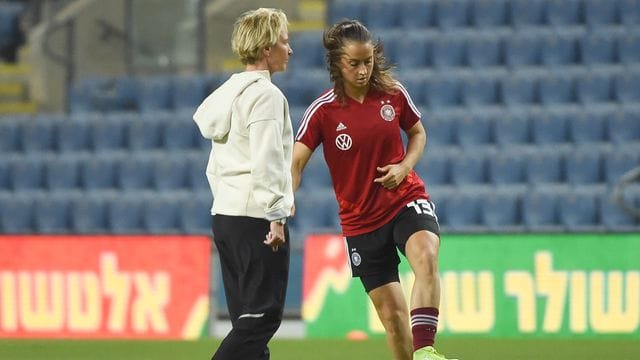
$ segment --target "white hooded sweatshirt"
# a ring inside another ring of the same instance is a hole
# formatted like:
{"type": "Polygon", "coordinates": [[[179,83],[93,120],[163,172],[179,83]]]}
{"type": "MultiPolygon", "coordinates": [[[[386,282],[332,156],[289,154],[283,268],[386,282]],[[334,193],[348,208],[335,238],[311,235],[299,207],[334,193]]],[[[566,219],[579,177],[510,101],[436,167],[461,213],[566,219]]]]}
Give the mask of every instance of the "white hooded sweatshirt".
{"type": "Polygon", "coordinates": [[[288,104],[283,94],[271,81],[269,71],[247,71],[232,75],[228,80],[206,98],[198,108],[193,117],[202,135],[206,138],[212,140],[212,147],[206,171],[206,175],[214,198],[211,213],[233,216],[244,216],[267,219],[271,221],[289,216],[293,203],[292,179],[290,170],[292,157],[293,136],[288,104]]]}

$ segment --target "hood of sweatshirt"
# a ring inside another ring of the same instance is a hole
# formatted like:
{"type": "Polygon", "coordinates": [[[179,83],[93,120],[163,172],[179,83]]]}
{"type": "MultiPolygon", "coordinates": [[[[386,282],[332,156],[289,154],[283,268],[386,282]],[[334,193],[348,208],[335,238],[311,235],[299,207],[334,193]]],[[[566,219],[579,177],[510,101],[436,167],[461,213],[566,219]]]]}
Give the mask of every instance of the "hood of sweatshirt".
{"type": "Polygon", "coordinates": [[[233,74],[230,78],[207,97],[200,105],[194,114],[193,118],[197,125],[203,137],[217,141],[222,139],[230,132],[232,113],[232,106],[236,98],[250,85],[262,79],[270,80],[270,75],[268,71],[248,71],[240,73],[233,74]]]}

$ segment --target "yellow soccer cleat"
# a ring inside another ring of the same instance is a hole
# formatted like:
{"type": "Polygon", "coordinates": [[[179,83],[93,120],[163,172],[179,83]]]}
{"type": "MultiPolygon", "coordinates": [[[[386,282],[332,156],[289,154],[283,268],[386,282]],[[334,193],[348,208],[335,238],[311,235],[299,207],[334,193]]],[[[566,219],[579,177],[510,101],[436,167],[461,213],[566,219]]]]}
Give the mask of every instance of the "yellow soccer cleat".
{"type": "Polygon", "coordinates": [[[437,352],[434,347],[430,346],[426,346],[415,351],[413,355],[413,360],[459,360],[457,359],[448,359],[443,355],[437,352]]]}

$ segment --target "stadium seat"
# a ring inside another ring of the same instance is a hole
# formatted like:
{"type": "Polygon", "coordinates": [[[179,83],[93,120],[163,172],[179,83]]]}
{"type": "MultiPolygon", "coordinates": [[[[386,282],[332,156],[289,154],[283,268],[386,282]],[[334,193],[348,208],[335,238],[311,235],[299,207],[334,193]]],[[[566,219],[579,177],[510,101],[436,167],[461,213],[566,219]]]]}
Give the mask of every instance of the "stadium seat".
{"type": "Polygon", "coordinates": [[[212,197],[209,191],[188,192],[188,196],[184,196],[182,199],[180,208],[179,219],[182,231],[183,231],[189,234],[211,234],[212,228],[211,208],[212,206],[212,197]]]}
{"type": "Polygon", "coordinates": [[[70,153],[89,150],[90,138],[90,134],[89,129],[92,123],[88,121],[69,118],[59,124],[56,136],[57,151],[61,153],[70,153]]]}
{"type": "Polygon", "coordinates": [[[581,0],[547,0],[547,21],[549,25],[558,27],[567,26],[578,25],[582,23],[581,4],[581,0]]]}
{"type": "Polygon", "coordinates": [[[618,0],[584,0],[584,15],[586,24],[591,27],[614,25],[619,23],[618,11],[619,7],[618,0]]]}
{"type": "Polygon", "coordinates": [[[542,62],[542,39],[535,35],[527,33],[522,34],[516,33],[515,35],[509,36],[505,39],[505,64],[512,68],[519,69],[528,66],[539,66],[542,62]]]}
{"type": "Polygon", "coordinates": [[[542,43],[542,50],[541,52],[543,65],[550,67],[572,65],[578,63],[577,35],[565,32],[556,32],[544,37],[542,43]]]}
{"type": "MultiPolygon", "coordinates": [[[[622,232],[637,231],[640,226],[640,222],[631,214],[626,211],[618,204],[614,202],[609,193],[604,193],[599,200],[599,212],[601,216],[602,223],[607,231],[622,232]]],[[[635,206],[635,199],[632,197],[626,197],[624,200],[628,206],[635,206]]]]}
{"type": "Polygon", "coordinates": [[[577,148],[572,152],[567,154],[564,161],[566,180],[570,185],[578,185],[597,184],[603,181],[602,160],[600,153],[596,150],[591,150],[587,144],[586,148],[577,148]]]}
{"type": "Polygon", "coordinates": [[[453,116],[448,116],[441,114],[434,114],[426,119],[424,123],[427,139],[427,148],[436,147],[449,146],[457,142],[455,135],[457,117],[453,116]]]}
{"type": "Polygon", "coordinates": [[[513,231],[519,230],[522,224],[521,215],[521,205],[519,195],[514,192],[503,192],[491,195],[484,199],[480,202],[482,222],[490,231],[498,232],[513,231]]]}
{"type": "Polygon", "coordinates": [[[571,191],[560,195],[559,203],[560,213],[560,220],[565,229],[572,232],[579,231],[594,231],[598,228],[600,223],[598,211],[598,200],[596,195],[588,192],[575,191],[571,191]]]}
{"type": "Polygon", "coordinates": [[[90,126],[90,140],[92,149],[97,152],[116,150],[120,150],[126,148],[125,139],[126,128],[127,124],[124,120],[117,116],[110,116],[104,118],[102,121],[92,122],[90,126]]]}
{"type": "Polygon", "coordinates": [[[143,201],[142,210],[142,220],[144,231],[154,234],[173,233],[179,232],[180,228],[178,215],[181,210],[180,205],[179,197],[173,194],[165,194],[161,195],[153,195],[143,201]]]}
{"type": "Polygon", "coordinates": [[[517,184],[526,182],[525,171],[525,158],[522,153],[510,151],[508,152],[500,152],[490,158],[488,164],[488,178],[491,183],[497,186],[508,184],[517,184]]]}
{"type": "Polygon", "coordinates": [[[496,36],[485,36],[469,40],[467,47],[467,57],[469,65],[473,68],[478,68],[502,66],[504,63],[504,59],[502,42],[500,38],[496,36]]]}
{"type": "Polygon", "coordinates": [[[189,153],[186,160],[188,162],[187,169],[188,173],[188,177],[187,181],[190,188],[195,191],[205,190],[209,190],[209,185],[205,171],[207,166],[208,160],[208,155],[206,152],[198,151],[189,153]]]}
{"type": "Polygon", "coordinates": [[[613,33],[603,31],[599,33],[587,35],[579,39],[579,43],[581,63],[588,66],[595,65],[602,65],[613,64],[617,62],[616,45],[616,40],[613,33]]]}
{"type": "Polygon", "coordinates": [[[70,202],[69,197],[64,194],[47,193],[46,195],[35,197],[34,210],[35,230],[40,233],[55,234],[60,234],[69,232],[69,216],[70,202]]]}
{"type": "Polygon", "coordinates": [[[118,156],[104,155],[99,156],[90,156],[81,159],[80,168],[80,180],[82,187],[86,190],[109,189],[115,188],[116,184],[116,167],[120,159],[118,156]]]}
{"type": "Polygon", "coordinates": [[[470,150],[478,146],[487,145],[492,144],[492,120],[490,116],[485,116],[481,115],[475,116],[469,115],[471,116],[466,116],[458,120],[455,124],[456,142],[463,148],[470,149],[470,150]]]}
{"type": "MultiPolygon", "coordinates": [[[[425,96],[424,93],[424,87],[425,81],[424,77],[412,75],[416,70],[399,74],[398,79],[408,92],[411,99],[414,103],[416,105],[419,107],[421,106],[425,96]]],[[[423,121],[426,112],[422,111],[421,112],[423,116],[423,121]]]]}
{"type": "Polygon", "coordinates": [[[463,81],[461,90],[462,94],[462,101],[465,106],[473,108],[478,107],[496,105],[498,102],[498,82],[494,77],[488,76],[484,76],[482,77],[475,77],[469,78],[463,81]]]}
{"type": "Polygon", "coordinates": [[[332,24],[337,22],[345,18],[352,19],[363,19],[365,1],[361,0],[333,0],[329,8],[329,14],[328,18],[332,24]]]}
{"type": "Polygon", "coordinates": [[[613,101],[613,89],[611,77],[607,73],[599,72],[592,72],[577,79],[576,88],[576,96],[578,101],[583,104],[588,105],[600,103],[607,103],[613,101]]]}
{"type": "Polygon", "coordinates": [[[539,114],[531,120],[532,139],[535,144],[541,145],[567,143],[568,139],[567,133],[569,120],[567,114],[563,112],[549,112],[539,114]]]}
{"type": "Polygon", "coordinates": [[[434,77],[425,84],[425,100],[423,103],[427,104],[432,110],[450,107],[455,107],[461,104],[461,80],[458,78],[441,78],[443,77],[436,78],[434,77]]]}
{"type": "Polygon", "coordinates": [[[609,115],[600,113],[583,111],[578,113],[574,116],[572,116],[571,121],[568,122],[569,128],[570,139],[572,143],[580,145],[594,143],[603,143],[607,141],[607,134],[605,124],[606,126],[605,118],[609,115]]]}
{"type": "Polygon", "coordinates": [[[405,0],[396,5],[400,7],[400,25],[412,30],[429,27],[434,25],[435,9],[434,2],[431,0],[405,0]]]}
{"type": "Polygon", "coordinates": [[[420,68],[432,65],[431,64],[433,38],[426,36],[423,32],[413,31],[400,37],[397,41],[397,52],[403,55],[397,57],[396,62],[400,69],[408,70],[413,72],[414,68],[420,68]]]}
{"type": "Polygon", "coordinates": [[[8,156],[7,159],[10,165],[9,171],[9,182],[10,186],[13,191],[30,191],[43,189],[44,185],[44,162],[42,157],[33,155],[29,156],[23,156],[18,155],[14,156],[8,156]]]}
{"type": "Polygon", "coordinates": [[[117,234],[130,234],[142,232],[142,216],[143,196],[139,196],[129,193],[123,193],[105,196],[106,202],[108,231],[117,234]]]}
{"type": "Polygon", "coordinates": [[[181,152],[172,154],[172,156],[166,156],[160,155],[154,158],[151,170],[152,172],[152,186],[157,190],[171,190],[184,189],[188,186],[187,179],[187,168],[186,153],[181,152]]]}
{"type": "Polygon", "coordinates": [[[21,129],[19,125],[22,119],[12,118],[3,118],[0,122],[0,150],[3,154],[20,151],[20,141],[21,137],[20,133],[21,129]]]}
{"type": "Polygon", "coordinates": [[[180,149],[184,150],[196,147],[196,136],[201,136],[198,131],[196,124],[192,121],[184,116],[176,116],[175,118],[163,123],[161,135],[162,137],[162,144],[165,149],[171,149],[175,150],[180,149]]]}
{"type": "Polygon", "coordinates": [[[446,205],[440,207],[439,214],[442,214],[439,218],[449,231],[456,232],[477,231],[481,228],[482,222],[481,213],[481,199],[479,195],[468,193],[457,193],[452,193],[452,194],[446,198],[446,205]]]}
{"type": "Polygon", "coordinates": [[[516,73],[514,74],[503,77],[500,84],[501,88],[500,92],[502,101],[507,107],[518,107],[524,105],[531,105],[537,102],[537,86],[536,79],[531,75],[527,73],[516,73]]]}
{"type": "Polygon", "coordinates": [[[324,64],[324,54],[322,44],[322,33],[317,31],[306,31],[304,32],[296,33],[291,36],[290,42],[294,52],[290,61],[292,68],[311,68],[322,67],[324,64]]]}
{"type": "Polygon", "coordinates": [[[155,157],[144,152],[143,154],[123,157],[118,163],[116,171],[116,185],[118,189],[126,191],[150,189],[152,184],[152,173],[151,169],[155,157]]]}
{"type": "Polygon", "coordinates": [[[144,112],[170,109],[172,105],[173,91],[173,85],[171,76],[158,75],[139,78],[138,110],[144,112]]]}
{"type": "Polygon", "coordinates": [[[194,75],[180,75],[174,76],[173,81],[172,104],[174,110],[179,111],[187,109],[195,111],[197,107],[205,98],[208,94],[209,88],[206,77],[200,74],[194,75]]]}
{"type": "Polygon", "coordinates": [[[510,15],[511,23],[515,28],[526,27],[532,27],[544,25],[545,20],[546,4],[545,0],[512,0],[510,3],[510,15]]]}
{"type": "Polygon", "coordinates": [[[107,222],[106,202],[104,194],[93,193],[80,193],[71,199],[70,210],[70,229],[73,233],[88,234],[102,234],[107,233],[108,229],[107,222]]]}
{"type": "Polygon", "coordinates": [[[136,151],[144,151],[158,149],[162,143],[161,136],[162,124],[158,121],[145,118],[137,118],[130,122],[125,135],[127,145],[129,150],[136,151]]]}
{"type": "Polygon", "coordinates": [[[51,191],[58,190],[71,190],[79,188],[80,184],[79,177],[80,162],[78,157],[73,154],[66,154],[64,155],[52,156],[47,158],[44,165],[44,182],[47,189],[51,191]]]}
{"type": "MultiPolygon", "coordinates": [[[[438,37],[434,39],[432,56],[433,66],[438,69],[442,69],[454,67],[459,67],[466,66],[466,41],[464,37],[455,35],[450,35],[448,36],[438,37]]],[[[447,0],[451,2],[455,0],[447,0]]]]}
{"type": "Polygon", "coordinates": [[[640,0],[620,0],[619,9],[620,17],[620,21],[623,25],[630,26],[636,26],[640,25],[640,0]]]}
{"type": "Polygon", "coordinates": [[[615,92],[617,101],[624,104],[637,104],[640,100],[640,72],[636,71],[637,72],[629,72],[621,74],[615,78],[615,92]]]}
{"type": "Polygon", "coordinates": [[[527,156],[526,167],[526,174],[529,184],[534,185],[538,184],[559,183],[564,182],[563,169],[563,161],[561,151],[548,147],[543,151],[537,151],[527,156]]]}
{"type": "Polygon", "coordinates": [[[391,28],[398,26],[400,18],[400,9],[395,0],[375,0],[377,1],[368,2],[366,6],[363,7],[363,18],[368,27],[373,30],[391,28]]]}
{"type": "Polygon", "coordinates": [[[566,75],[553,72],[555,73],[547,73],[547,75],[541,78],[539,84],[539,100],[542,105],[569,104],[576,101],[576,86],[574,78],[570,75],[566,75]]]}
{"type": "Polygon", "coordinates": [[[487,160],[485,154],[473,152],[475,153],[463,153],[457,156],[452,157],[450,165],[451,171],[451,177],[452,183],[459,186],[473,184],[481,184],[486,183],[487,179],[486,169],[487,171],[487,160]]]}
{"type": "Polygon", "coordinates": [[[525,113],[521,112],[509,113],[494,119],[493,131],[494,141],[496,144],[502,147],[509,147],[513,145],[526,144],[531,143],[531,129],[529,116],[525,113]]]}
{"type": "Polygon", "coordinates": [[[640,63],[640,34],[630,33],[626,33],[618,39],[618,58],[621,63],[625,65],[636,65],[640,63]]]}
{"type": "Polygon", "coordinates": [[[625,111],[617,111],[609,117],[608,126],[608,130],[609,140],[614,144],[629,144],[640,141],[640,111],[627,110],[625,111]]]}
{"type": "Polygon", "coordinates": [[[531,232],[537,232],[556,231],[560,230],[559,207],[559,194],[554,191],[546,191],[535,189],[525,194],[522,201],[522,216],[523,222],[527,230],[531,232]]]}
{"type": "Polygon", "coordinates": [[[639,166],[640,166],[640,155],[636,149],[630,148],[619,147],[607,154],[604,163],[604,177],[608,184],[613,185],[619,182],[622,176],[629,171],[639,166]]]}
{"type": "Polygon", "coordinates": [[[506,0],[477,0],[470,3],[470,19],[473,26],[480,29],[501,27],[507,25],[508,9],[506,0]]]}
{"type": "Polygon", "coordinates": [[[23,194],[18,194],[10,192],[0,192],[0,232],[3,234],[29,234],[34,233],[34,202],[32,196],[28,196],[23,194]]]}
{"type": "Polygon", "coordinates": [[[11,162],[8,160],[4,159],[0,159],[0,193],[11,190],[10,181],[10,174],[11,162]]]}
{"type": "Polygon", "coordinates": [[[47,152],[55,150],[55,135],[56,125],[59,121],[55,118],[43,115],[41,115],[25,121],[20,124],[22,130],[20,134],[21,137],[22,151],[26,153],[39,152],[47,152]]]}
{"type": "Polygon", "coordinates": [[[338,205],[334,194],[332,188],[325,188],[323,189],[316,189],[312,192],[307,191],[296,193],[296,214],[291,220],[291,226],[294,230],[305,233],[316,232],[334,232],[340,228],[338,214],[338,205]]]}
{"type": "Polygon", "coordinates": [[[322,152],[316,150],[316,153],[310,158],[305,167],[300,186],[309,191],[313,191],[318,188],[331,188],[332,184],[329,170],[325,162],[322,152]]]}
{"type": "Polygon", "coordinates": [[[466,0],[435,0],[436,21],[436,25],[445,30],[462,27],[467,27],[469,24],[469,2],[466,0]]]}
{"type": "Polygon", "coordinates": [[[446,185],[450,183],[449,166],[449,157],[440,152],[433,152],[427,151],[426,155],[419,161],[415,168],[416,171],[424,181],[428,189],[432,185],[446,185]]]}

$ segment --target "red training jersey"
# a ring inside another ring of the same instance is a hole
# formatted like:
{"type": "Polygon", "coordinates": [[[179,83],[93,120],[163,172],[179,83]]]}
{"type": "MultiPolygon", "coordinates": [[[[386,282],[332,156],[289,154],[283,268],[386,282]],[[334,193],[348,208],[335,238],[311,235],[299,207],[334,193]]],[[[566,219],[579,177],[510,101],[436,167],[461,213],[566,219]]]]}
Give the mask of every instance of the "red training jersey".
{"type": "Polygon", "coordinates": [[[344,236],[354,236],[370,232],[386,224],[408,203],[417,199],[429,199],[424,184],[415,171],[411,171],[397,188],[388,190],[378,183],[374,183],[374,179],[381,176],[376,168],[401,162],[406,154],[400,130],[408,130],[420,120],[420,112],[413,103],[406,89],[398,82],[398,91],[394,94],[370,90],[362,104],[348,97],[345,106],[337,99],[332,89],[326,91],[307,108],[295,139],[313,150],[319,145],[323,145],[324,158],[328,166],[339,207],[339,213],[344,236]]]}

